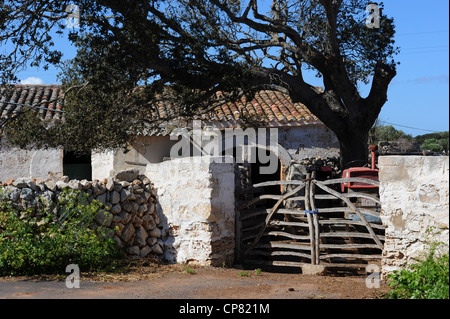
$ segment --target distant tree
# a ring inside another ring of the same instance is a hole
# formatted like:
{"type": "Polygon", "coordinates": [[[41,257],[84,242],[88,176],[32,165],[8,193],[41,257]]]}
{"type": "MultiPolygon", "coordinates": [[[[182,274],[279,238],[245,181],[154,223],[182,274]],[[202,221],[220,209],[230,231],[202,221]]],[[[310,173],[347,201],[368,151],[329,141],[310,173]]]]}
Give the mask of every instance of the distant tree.
{"type": "Polygon", "coordinates": [[[422,150],[428,150],[434,152],[444,152],[448,153],[449,147],[449,140],[447,139],[438,139],[432,138],[424,141],[420,146],[422,150]]]}
{"type": "Polygon", "coordinates": [[[448,153],[449,149],[449,131],[445,131],[443,132],[431,133],[418,136],[415,137],[415,139],[420,146],[422,150],[428,150],[436,152],[444,152],[448,153]]]}
{"type": "Polygon", "coordinates": [[[421,145],[421,149],[424,150],[428,150],[434,152],[441,152],[443,151],[443,147],[442,146],[437,139],[431,138],[433,139],[428,139],[424,141],[421,145]]]}
{"type": "Polygon", "coordinates": [[[391,125],[383,125],[379,122],[377,122],[370,131],[370,137],[373,144],[380,142],[385,141],[385,142],[396,141],[400,139],[409,140],[413,139],[412,135],[408,134],[401,130],[398,130],[391,125]]]}
{"type": "MultiPolygon", "coordinates": [[[[66,9],[69,4],[78,5],[81,10],[81,28],[70,33],[69,38],[78,48],[78,54],[62,77],[66,88],[84,88],[71,91],[67,96],[66,121],[55,127],[48,127],[44,138],[54,138],[52,143],[62,145],[68,149],[100,148],[124,145],[133,133],[158,124],[160,119],[152,117],[153,111],[167,84],[175,94],[173,114],[187,116],[207,112],[217,100],[232,100],[245,94],[251,97],[256,90],[267,88],[287,93],[294,102],[301,102],[336,134],[339,141],[342,164],[357,160],[368,160],[367,144],[369,131],[386,101],[388,86],[396,74],[395,54],[399,51],[394,45],[395,28],[393,19],[385,16],[381,2],[373,15],[380,23],[379,28],[368,28],[366,24],[368,0],[277,0],[270,3],[254,0],[177,0],[171,1],[149,0],[72,1],[25,0],[20,1],[4,1],[0,21],[0,44],[9,44],[11,50],[0,52],[0,77],[7,82],[14,79],[16,70],[30,61],[34,64],[55,64],[61,62],[61,52],[54,50],[51,30],[64,28],[64,20],[68,15],[66,9]],[[323,89],[306,82],[303,74],[306,69],[314,70],[323,80],[323,89]],[[358,89],[358,84],[372,81],[369,95],[363,99],[358,89]],[[217,98],[217,92],[229,92],[224,96],[217,98]]],[[[30,141],[41,137],[30,130],[30,141]]],[[[15,132],[25,134],[17,126],[15,132]]]]}

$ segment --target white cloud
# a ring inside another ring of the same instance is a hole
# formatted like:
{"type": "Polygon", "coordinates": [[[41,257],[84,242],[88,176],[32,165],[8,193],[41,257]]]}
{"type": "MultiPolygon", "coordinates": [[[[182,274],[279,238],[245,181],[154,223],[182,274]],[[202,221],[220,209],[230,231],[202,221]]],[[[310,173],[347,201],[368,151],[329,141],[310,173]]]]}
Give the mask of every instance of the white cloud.
{"type": "Polygon", "coordinates": [[[20,84],[27,85],[25,84],[34,85],[40,85],[44,84],[44,81],[42,79],[35,77],[29,77],[25,79],[20,81],[20,84]]]}
{"type": "Polygon", "coordinates": [[[418,83],[420,84],[423,83],[428,83],[433,82],[448,83],[449,81],[449,76],[446,74],[441,74],[443,75],[433,76],[425,76],[413,79],[408,82],[418,83]]]}

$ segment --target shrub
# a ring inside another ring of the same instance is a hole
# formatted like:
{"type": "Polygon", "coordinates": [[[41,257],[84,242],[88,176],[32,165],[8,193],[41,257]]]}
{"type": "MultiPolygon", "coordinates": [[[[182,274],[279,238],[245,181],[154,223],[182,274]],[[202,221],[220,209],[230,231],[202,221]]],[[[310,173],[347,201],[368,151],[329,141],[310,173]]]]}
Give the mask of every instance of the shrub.
{"type": "Polygon", "coordinates": [[[411,265],[406,268],[388,275],[389,286],[392,288],[387,297],[393,299],[449,299],[449,253],[438,256],[436,247],[438,245],[433,245],[426,259],[416,264],[411,265]]]}
{"type": "Polygon", "coordinates": [[[113,260],[123,255],[116,247],[114,240],[106,236],[107,229],[94,223],[95,216],[104,210],[103,204],[95,200],[89,204],[87,194],[70,190],[64,190],[55,206],[49,205],[37,212],[30,209],[24,211],[13,207],[12,203],[0,198],[0,275],[21,275],[44,274],[64,273],[66,266],[70,264],[77,264],[82,271],[91,271],[110,266],[113,260]]]}

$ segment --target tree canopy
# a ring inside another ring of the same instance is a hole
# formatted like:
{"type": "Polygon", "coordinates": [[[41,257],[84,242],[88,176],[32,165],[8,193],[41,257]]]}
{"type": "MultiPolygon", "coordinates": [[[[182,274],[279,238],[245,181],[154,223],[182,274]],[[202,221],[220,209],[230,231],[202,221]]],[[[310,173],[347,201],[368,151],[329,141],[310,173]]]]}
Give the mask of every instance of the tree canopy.
{"type": "MultiPolygon", "coordinates": [[[[343,161],[367,159],[367,136],[387,98],[388,85],[397,72],[394,57],[398,52],[394,40],[395,28],[394,21],[383,13],[383,3],[378,4],[380,19],[379,28],[368,28],[366,24],[368,0],[314,0],[276,1],[202,0],[179,0],[165,1],[153,0],[39,1],[23,0],[19,1],[4,1],[0,17],[0,43],[9,49],[0,52],[0,77],[4,85],[14,82],[17,71],[28,63],[45,66],[62,63],[62,53],[53,47],[53,32],[61,32],[66,27],[65,20],[71,13],[66,11],[69,4],[75,4],[80,10],[80,29],[71,29],[68,37],[78,50],[74,60],[66,61],[60,78],[67,91],[65,121],[54,126],[37,129],[38,123],[31,125],[28,143],[59,145],[78,151],[124,146],[135,132],[149,126],[159,125],[161,119],[154,116],[155,102],[163,96],[176,102],[171,116],[187,116],[210,111],[211,104],[219,99],[233,100],[242,95],[250,95],[261,88],[278,90],[289,94],[293,102],[301,102],[326,125],[335,132],[340,142],[343,161]],[[306,82],[304,70],[312,70],[323,79],[323,86],[319,88],[306,82]],[[362,97],[358,89],[360,83],[371,83],[371,90],[367,97],[362,97]],[[217,92],[226,92],[218,98],[217,92]]],[[[9,121],[8,135],[13,136],[23,120],[9,121]]]]}

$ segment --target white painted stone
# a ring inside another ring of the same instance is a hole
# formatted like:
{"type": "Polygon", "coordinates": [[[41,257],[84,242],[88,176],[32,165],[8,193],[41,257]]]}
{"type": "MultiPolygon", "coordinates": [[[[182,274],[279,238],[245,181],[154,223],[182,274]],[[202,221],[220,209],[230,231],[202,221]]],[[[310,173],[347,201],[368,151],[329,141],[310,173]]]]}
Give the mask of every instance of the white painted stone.
{"type": "Polygon", "coordinates": [[[386,227],[386,238],[382,270],[383,276],[405,265],[423,257],[427,251],[429,243],[441,242],[446,244],[448,250],[449,236],[449,157],[397,156],[381,156],[378,163],[380,170],[380,198],[382,203],[381,220],[386,227]]]}
{"type": "Polygon", "coordinates": [[[9,179],[26,178],[33,178],[45,180],[50,179],[57,179],[62,176],[63,172],[62,158],[63,154],[61,149],[38,150],[34,149],[29,151],[7,146],[3,144],[0,144],[0,181],[5,181],[9,179]]]}
{"type": "Polygon", "coordinates": [[[202,265],[220,265],[224,262],[231,265],[234,254],[234,220],[235,216],[234,197],[234,163],[213,163],[218,158],[210,157],[196,157],[179,159],[156,164],[148,164],[146,175],[150,178],[158,192],[159,207],[160,211],[158,215],[166,219],[164,232],[165,258],[178,263],[192,262],[202,265]],[[212,248],[220,246],[220,251],[216,251],[212,248]],[[215,197],[214,194],[221,194],[215,197]]]}

